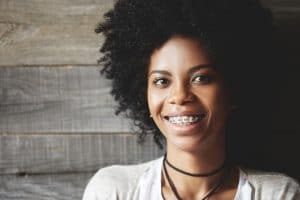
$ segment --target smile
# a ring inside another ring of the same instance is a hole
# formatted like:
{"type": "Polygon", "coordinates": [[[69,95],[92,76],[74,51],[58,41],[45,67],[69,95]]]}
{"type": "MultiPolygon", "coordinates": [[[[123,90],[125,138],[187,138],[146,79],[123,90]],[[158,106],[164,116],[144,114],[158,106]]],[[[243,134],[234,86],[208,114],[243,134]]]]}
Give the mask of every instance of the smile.
{"type": "Polygon", "coordinates": [[[204,117],[205,119],[206,114],[202,113],[203,114],[190,115],[174,116],[166,116],[165,119],[167,119],[170,123],[182,126],[184,126],[196,123],[203,119],[204,117]]]}

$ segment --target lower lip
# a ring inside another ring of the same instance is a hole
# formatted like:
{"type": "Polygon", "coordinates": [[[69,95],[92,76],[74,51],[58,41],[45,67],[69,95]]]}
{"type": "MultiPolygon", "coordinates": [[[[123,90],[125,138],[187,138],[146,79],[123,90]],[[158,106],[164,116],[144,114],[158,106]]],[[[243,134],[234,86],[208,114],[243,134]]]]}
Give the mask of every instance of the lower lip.
{"type": "Polygon", "coordinates": [[[187,135],[191,133],[191,132],[195,130],[200,131],[198,130],[202,127],[203,121],[206,119],[204,118],[200,120],[194,123],[193,123],[186,125],[180,125],[174,124],[167,120],[168,119],[163,119],[168,123],[169,127],[170,127],[180,134],[185,135],[185,134],[187,135]]]}

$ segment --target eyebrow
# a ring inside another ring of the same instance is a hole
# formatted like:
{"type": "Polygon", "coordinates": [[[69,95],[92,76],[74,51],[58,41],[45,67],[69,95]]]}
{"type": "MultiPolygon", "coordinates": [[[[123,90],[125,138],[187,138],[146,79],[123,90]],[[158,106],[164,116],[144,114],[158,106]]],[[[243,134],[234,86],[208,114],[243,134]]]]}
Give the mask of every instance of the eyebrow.
{"type": "MultiPolygon", "coordinates": [[[[199,64],[201,65],[197,65],[193,67],[188,70],[188,73],[191,74],[203,68],[212,68],[213,66],[213,64],[199,64]]],[[[150,72],[148,76],[149,76],[155,73],[166,75],[170,76],[171,74],[171,73],[165,70],[154,70],[150,72]]]]}
{"type": "Polygon", "coordinates": [[[189,69],[188,72],[190,74],[191,74],[203,68],[213,68],[214,65],[212,64],[202,64],[195,66],[189,69]]]}

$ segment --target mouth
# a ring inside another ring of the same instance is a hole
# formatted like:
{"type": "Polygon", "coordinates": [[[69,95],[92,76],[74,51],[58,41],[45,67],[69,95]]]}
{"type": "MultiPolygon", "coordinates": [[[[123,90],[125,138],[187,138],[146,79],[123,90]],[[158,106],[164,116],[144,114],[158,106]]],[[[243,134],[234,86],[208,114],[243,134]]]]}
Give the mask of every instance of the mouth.
{"type": "Polygon", "coordinates": [[[197,123],[202,120],[207,116],[206,113],[203,113],[199,114],[187,115],[171,116],[165,116],[164,118],[172,124],[181,126],[185,126],[197,123]]]}

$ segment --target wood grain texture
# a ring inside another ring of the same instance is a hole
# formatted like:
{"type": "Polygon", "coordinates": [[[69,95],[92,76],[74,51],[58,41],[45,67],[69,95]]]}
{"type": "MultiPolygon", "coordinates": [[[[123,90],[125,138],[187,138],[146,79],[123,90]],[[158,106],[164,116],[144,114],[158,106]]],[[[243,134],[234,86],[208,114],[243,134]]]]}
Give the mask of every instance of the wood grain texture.
{"type": "Polygon", "coordinates": [[[27,65],[32,65],[30,64],[38,65],[77,64],[96,64],[99,56],[98,50],[102,42],[102,37],[94,33],[94,30],[97,24],[82,24],[84,25],[77,24],[55,25],[38,25],[24,24],[6,23],[1,25],[2,27],[6,27],[6,32],[0,36],[0,65],[4,66],[27,65]]]}
{"type": "Polygon", "coordinates": [[[64,1],[56,0],[52,1],[36,0],[23,1],[13,0],[2,0],[0,3],[0,27],[2,30],[0,36],[0,65],[18,65],[41,64],[95,64],[99,56],[98,50],[102,41],[100,37],[95,34],[94,30],[98,22],[103,21],[103,14],[112,7],[114,1],[104,0],[95,1],[91,0],[84,1],[80,0],[62,0],[64,1]]]}
{"type": "Polygon", "coordinates": [[[137,143],[137,138],[131,134],[103,134],[99,135],[83,133],[76,135],[48,135],[44,134],[38,135],[0,135],[0,174],[28,174],[59,173],[82,172],[92,172],[102,167],[114,164],[128,164],[139,163],[157,158],[162,155],[163,151],[158,148],[149,136],[143,144],[137,143]]]}
{"type": "MultiPolygon", "coordinates": [[[[52,1],[36,0],[22,1],[14,0],[2,0],[0,3],[0,34],[0,66],[33,65],[40,65],[44,64],[48,65],[67,64],[95,64],[100,55],[98,50],[103,41],[102,37],[93,33],[97,23],[103,20],[103,14],[112,7],[114,1],[104,0],[95,1],[89,0],[88,1],[74,0],[76,1],[66,0],[61,1],[57,0],[52,1]]],[[[299,30],[300,7],[299,3],[294,0],[285,1],[273,0],[265,0],[266,6],[271,8],[274,14],[275,24],[283,28],[288,25],[289,29],[295,29],[299,30]]]]}
{"type": "Polygon", "coordinates": [[[88,181],[93,174],[88,174],[84,173],[80,174],[74,174],[58,174],[38,175],[22,176],[18,176],[10,175],[0,176],[0,199],[3,200],[80,200],[82,197],[84,189],[88,181]]]}
{"type": "MultiPolygon", "coordinates": [[[[98,0],[97,1],[91,0],[81,1],[83,0],[54,0],[50,1],[40,0],[27,0],[26,2],[22,1],[14,0],[2,0],[0,3],[0,16],[1,22],[12,22],[18,24],[46,24],[51,25],[70,24],[93,24],[97,23],[103,19],[103,14],[108,10],[113,7],[113,0],[98,0]]],[[[263,5],[269,8],[276,14],[282,11],[286,11],[295,12],[300,10],[299,0],[262,0],[263,5]]]]}
{"type": "Polygon", "coordinates": [[[113,7],[113,2],[115,1],[109,0],[53,0],[49,1],[45,0],[28,0],[24,1],[14,0],[0,0],[0,16],[1,22],[10,22],[18,24],[45,25],[62,25],[71,24],[75,25],[90,24],[94,24],[98,22],[103,19],[103,13],[113,7]]]}
{"type": "Polygon", "coordinates": [[[115,116],[115,112],[116,104],[109,93],[110,89],[110,82],[101,77],[100,72],[100,67],[78,67],[67,66],[63,67],[26,67],[0,68],[0,132],[20,132],[24,133],[63,132],[129,132],[130,128],[128,120],[115,116]]]}

